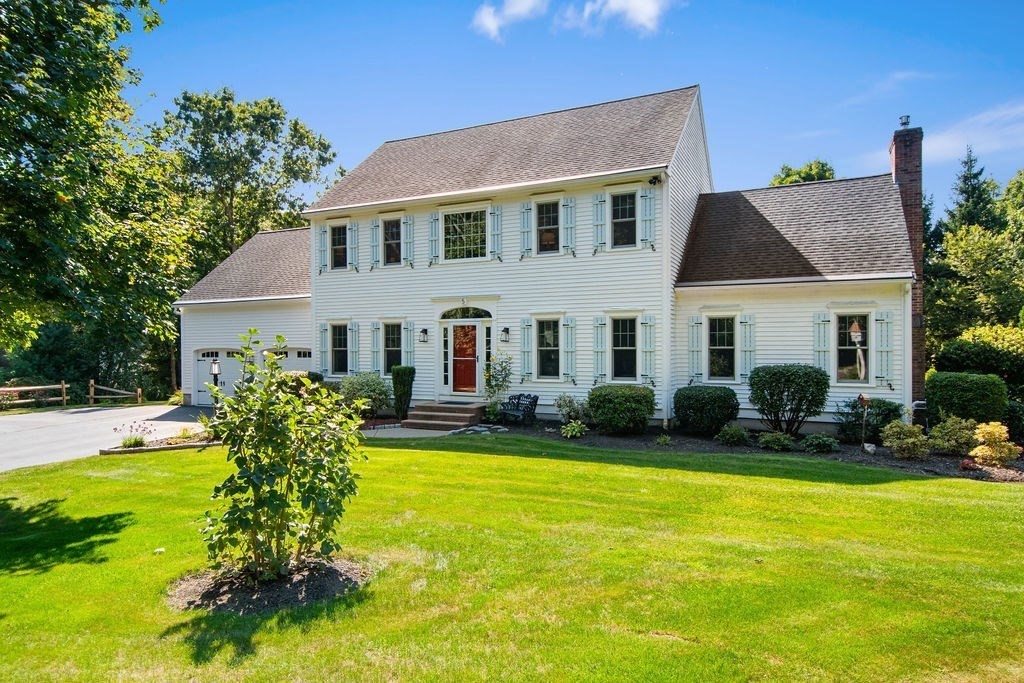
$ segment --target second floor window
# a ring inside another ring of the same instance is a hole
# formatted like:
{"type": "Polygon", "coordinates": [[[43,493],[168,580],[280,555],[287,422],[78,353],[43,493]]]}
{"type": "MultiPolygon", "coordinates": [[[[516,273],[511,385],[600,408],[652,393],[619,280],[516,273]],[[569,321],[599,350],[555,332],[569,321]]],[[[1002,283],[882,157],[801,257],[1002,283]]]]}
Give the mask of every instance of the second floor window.
{"type": "Polygon", "coordinates": [[[347,268],[348,263],[347,254],[347,225],[336,225],[330,227],[331,233],[331,269],[342,269],[347,268]]]}
{"type": "Polygon", "coordinates": [[[713,380],[735,380],[735,317],[713,317],[708,319],[708,346],[709,378],[713,380]]]}
{"type": "Polygon", "coordinates": [[[612,319],[612,380],[637,380],[637,348],[636,319],[632,318],[612,319]]]}
{"type": "Polygon", "coordinates": [[[387,219],[383,221],[384,265],[396,264],[400,264],[402,259],[401,248],[401,219],[387,219]]]}
{"type": "Polygon", "coordinates": [[[444,214],[443,222],[444,260],[453,260],[482,258],[486,257],[486,210],[477,210],[444,214]]]}
{"type": "Polygon", "coordinates": [[[612,247],[618,247],[636,246],[636,214],[637,204],[635,191],[628,193],[611,195],[612,231],[612,247]]]}
{"type": "Polygon", "coordinates": [[[559,232],[559,202],[553,201],[551,202],[539,202],[536,206],[537,236],[537,253],[541,254],[548,253],[557,253],[560,247],[559,232]]]}
{"type": "Polygon", "coordinates": [[[386,323],[383,325],[384,347],[384,370],[386,375],[390,375],[394,366],[401,365],[402,359],[402,327],[400,323],[386,323]]]}
{"type": "Polygon", "coordinates": [[[331,355],[332,361],[331,370],[332,374],[347,374],[349,370],[348,363],[348,325],[331,325],[331,355]]]}
{"type": "Polygon", "coordinates": [[[537,378],[542,379],[560,379],[559,336],[559,320],[537,320],[537,343],[538,365],[537,378]]]}

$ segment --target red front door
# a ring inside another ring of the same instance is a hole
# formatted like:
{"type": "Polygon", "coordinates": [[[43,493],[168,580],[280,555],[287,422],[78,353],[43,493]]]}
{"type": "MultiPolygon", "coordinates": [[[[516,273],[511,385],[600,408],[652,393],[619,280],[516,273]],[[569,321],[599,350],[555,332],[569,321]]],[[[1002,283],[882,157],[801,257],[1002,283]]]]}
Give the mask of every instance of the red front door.
{"type": "Polygon", "coordinates": [[[476,393],[477,389],[477,325],[452,325],[453,341],[453,391],[464,393],[476,393]]]}

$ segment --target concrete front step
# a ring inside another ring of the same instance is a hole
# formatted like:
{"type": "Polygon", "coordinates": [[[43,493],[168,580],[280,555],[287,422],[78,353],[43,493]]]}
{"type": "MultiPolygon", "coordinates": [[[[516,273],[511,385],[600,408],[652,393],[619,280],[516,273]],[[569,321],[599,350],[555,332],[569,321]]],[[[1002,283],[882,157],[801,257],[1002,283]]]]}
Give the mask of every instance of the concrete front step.
{"type": "Polygon", "coordinates": [[[423,402],[415,405],[410,411],[407,419],[401,423],[403,427],[423,429],[448,430],[458,429],[475,425],[481,421],[486,403],[423,402]]]}

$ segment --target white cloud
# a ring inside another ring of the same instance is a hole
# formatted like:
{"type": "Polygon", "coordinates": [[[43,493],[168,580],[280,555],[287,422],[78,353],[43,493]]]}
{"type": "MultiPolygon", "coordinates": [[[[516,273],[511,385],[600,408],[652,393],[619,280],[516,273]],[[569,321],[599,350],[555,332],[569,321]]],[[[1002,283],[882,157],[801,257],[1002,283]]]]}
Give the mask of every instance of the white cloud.
{"type": "Polygon", "coordinates": [[[1024,102],[1002,104],[956,122],[930,135],[925,130],[924,147],[925,158],[930,162],[947,161],[962,157],[968,144],[978,154],[1024,149],[1024,102]]]}
{"type": "Polygon", "coordinates": [[[588,32],[597,30],[604,23],[618,18],[643,33],[654,33],[658,28],[662,17],[671,4],[684,4],[675,3],[671,0],[588,0],[580,7],[572,3],[562,9],[556,22],[564,28],[578,28],[588,32]]]}
{"type": "Polygon", "coordinates": [[[500,8],[488,2],[478,7],[472,22],[473,27],[493,40],[500,41],[502,29],[512,23],[542,15],[547,11],[548,0],[504,0],[500,8]]]}
{"type": "Polygon", "coordinates": [[[897,91],[903,83],[930,78],[930,74],[914,71],[896,71],[887,75],[861,92],[840,102],[840,106],[850,106],[864,103],[897,91]]]}

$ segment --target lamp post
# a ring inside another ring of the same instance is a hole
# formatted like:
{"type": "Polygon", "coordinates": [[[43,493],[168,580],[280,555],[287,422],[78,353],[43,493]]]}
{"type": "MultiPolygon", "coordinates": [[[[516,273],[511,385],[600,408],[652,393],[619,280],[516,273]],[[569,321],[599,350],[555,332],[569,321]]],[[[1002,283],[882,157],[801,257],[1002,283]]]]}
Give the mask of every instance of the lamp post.
{"type": "MultiPolygon", "coordinates": [[[[212,359],[210,365],[210,374],[212,378],[212,384],[215,388],[219,387],[218,379],[221,373],[220,363],[218,359],[212,359]]],[[[213,397],[214,406],[216,404],[216,395],[214,392],[213,397]]]]}

